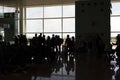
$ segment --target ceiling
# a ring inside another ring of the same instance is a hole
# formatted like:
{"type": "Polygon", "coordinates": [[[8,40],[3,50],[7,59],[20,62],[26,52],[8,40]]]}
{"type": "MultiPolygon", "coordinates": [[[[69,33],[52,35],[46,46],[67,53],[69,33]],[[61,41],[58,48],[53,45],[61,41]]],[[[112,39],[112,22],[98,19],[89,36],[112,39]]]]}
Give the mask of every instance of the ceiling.
{"type": "Polygon", "coordinates": [[[0,0],[0,5],[9,6],[16,6],[20,5],[29,6],[33,6],[44,5],[42,4],[47,5],[54,5],[58,4],[56,5],[61,4],[70,4],[75,2],[75,0],[0,0]]]}
{"type": "MultiPolygon", "coordinates": [[[[28,6],[33,6],[44,5],[42,4],[47,5],[52,5],[65,4],[71,4],[75,3],[76,0],[0,0],[0,5],[9,6],[21,6],[19,5],[28,6]]],[[[120,2],[120,0],[112,0],[110,1],[116,2],[120,2]]],[[[85,0],[83,0],[83,1],[84,1],[85,0]]]]}

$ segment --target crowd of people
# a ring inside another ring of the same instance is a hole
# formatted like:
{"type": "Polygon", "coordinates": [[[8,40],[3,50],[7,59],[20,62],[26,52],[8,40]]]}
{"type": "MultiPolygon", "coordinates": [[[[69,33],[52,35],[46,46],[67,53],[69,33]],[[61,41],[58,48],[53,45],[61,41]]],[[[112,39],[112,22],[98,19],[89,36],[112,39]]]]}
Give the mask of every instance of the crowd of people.
{"type": "Polygon", "coordinates": [[[53,34],[52,37],[48,36],[46,37],[44,34],[40,33],[39,35],[37,34],[31,39],[29,41],[29,46],[28,44],[28,40],[26,36],[26,35],[21,34],[14,37],[14,41],[15,43],[11,45],[11,44],[4,42],[1,35],[0,38],[0,56],[2,60],[0,60],[1,61],[3,61],[0,63],[3,63],[16,64],[23,65],[27,63],[31,63],[32,61],[37,62],[41,62],[46,56],[48,60],[51,61],[55,58],[56,54],[56,52],[59,53],[76,52],[78,53],[82,51],[87,52],[91,51],[95,51],[97,48],[99,53],[100,52],[104,51],[104,47],[105,45],[101,39],[100,36],[96,35],[92,37],[87,39],[87,40],[81,38],[83,37],[79,37],[77,43],[74,36],[70,37],[70,35],[67,35],[65,39],[62,38],[58,35],[53,34]],[[32,57],[32,60],[31,59],[32,57]]]}
{"type": "Polygon", "coordinates": [[[57,52],[61,52],[62,50],[62,45],[64,45],[65,46],[67,51],[73,51],[75,46],[75,40],[74,36],[70,37],[70,35],[65,36],[68,38],[63,39],[62,37],[61,39],[59,35],[54,35],[53,33],[52,37],[48,36],[47,37],[41,33],[38,35],[39,34],[35,34],[35,35],[31,40],[30,38],[28,42],[28,40],[26,37],[26,35],[23,35],[23,34],[15,36],[15,44],[13,45],[18,46],[28,46],[28,44],[29,42],[29,46],[39,48],[37,47],[42,47],[43,46],[49,48],[51,48],[49,49],[53,52],[56,51],[57,52]]]}
{"type": "Polygon", "coordinates": [[[29,46],[28,44],[28,40],[26,36],[26,35],[21,34],[14,37],[14,42],[15,42],[14,44],[6,43],[7,42],[3,41],[3,37],[1,35],[0,37],[0,66],[1,64],[0,69],[0,71],[3,72],[5,71],[3,70],[6,70],[7,65],[10,65],[23,66],[27,64],[36,63],[42,63],[45,59],[46,57],[49,62],[53,62],[55,59],[57,55],[57,54],[62,52],[62,46],[64,41],[65,43],[66,49],[68,49],[68,51],[73,51],[71,50],[70,50],[72,46],[72,42],[74,39],[74,37],[70,38],[68,34],[67,37],[65,40],[61,38],[57,35],[54,35],[53,33],[52,37],[48,36],[47,37],[41,33],[39,35],[35,34],[35,36],[31,39],[29,41],[29,46]]]}
{"type": "MultiPolygon", "coordinates": [[[[45,34],[40,33],[39,35],[37,34],[32,38],[28,40],[26,36],[26,35],[21,34],[14,37],[14,44],[7,43],[4,41],[2,36],[0,34],[0,67],[0,71],[4,71],[4,67],[5,69],[7,65],[16,65],[23,66],[27,64],[36,63],[41,63],[45,61],[46,58],[48,62],[54,62],[58,54],[64,54],[66,56],[71,55],[73,53],[77,53],[81,54],[83,53],[85,54],[86,52],[92,54],[97,52],[96,56],[97,55],[102,55],[104,52],[105,48],[105,44],[101,38],[101,36],[99,35],[94,35],[86,38],[81,36],[76,40],[75,37],[68,35],[67,35],[65,39],[62,38],[58,35],[53,34],[52,37],[48,36],[43,35],[45,34]],[[29,42],[29,46],[28,44],[29,42]]],[[[116,49],[114,50],[111,49],[113,54],[115,51],[118,57],[118,61],[120,62],[120,36],[119,34],[116,38],[116,43],[111,45],[117,45],[116,49]]]]}

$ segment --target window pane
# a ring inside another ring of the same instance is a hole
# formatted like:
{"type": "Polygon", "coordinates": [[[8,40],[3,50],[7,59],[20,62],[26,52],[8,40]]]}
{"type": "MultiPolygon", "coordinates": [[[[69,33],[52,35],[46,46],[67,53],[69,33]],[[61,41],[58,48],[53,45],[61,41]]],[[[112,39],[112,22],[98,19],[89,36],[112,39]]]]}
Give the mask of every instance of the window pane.
{"type": "Polygon", "coordinates": [[[53,6],[51,7],[44,7],[44,17],[47,18],[60,17],[61,17],[62,13],[62,9],[61,6],[53,6]]]}
{"type": "Polygon", "coordinates": [[[120,33],[115,33],[111,33],[111,37],[115,37],[119,34],[120,34],[120,33]]]}
{"type": "Polygon", "coordinates": [[[27,28],[26,26],[26,32],[42,32],[43,30],[43,29],[42,25],[43,27],[42,20],[27,20],[26,23],[27,28]]]}
{"type": "Polygon", "coordinates": [[[75,17],[75,5],[66,5],[64,6],[63,7],[63,17],[75,17]]]}
{"type": "Polygon", "coordinates": [[[115,4],[113,1],[112,6],[112,15],[120,15],[120,2],[116,2],[115,4]]]}
{"type": "Polygon", "coordinates": [[[4,7],[4,12],[6,13],[11,12],[15,12],[15,8],[13,7],[4,7]]]}
{"type": "Polygon", "coordinates": [[[26,36],[28,39],[32,39],[35,35],[36,34],[28,34],[27,32],[26,36]]]}
{"type": "Polygon", "coordinates": [[[75,33],[63,33],[63,38],[67,38],[67,35],[71,36],[70,37],[70,39],[73,35],[75,38],[75,33]]]}
{"type": "Polygon", "coordinates": [[[44,33],[44,34],[46,37],[46,39],[48,35],[49,37],[50,35],[51,39],[53,34],[56,35],[60,36],[61,39],[61,33],[44,33]]]}
{"type": "Polygon", "coordinates": [[[73,18],[69,18],[71,19],[63,19],[63,32],[75,32],[75,19],[73,18]]]}
{"type": "Polygon", "coordinates": [[[45,19],[44,22],[44,32],[61,32],[61,19],[45,19]]]}
{"type": "Polygon", "coordinates": [[[34,7],[30,8],[26,8],[26,17],[29,18],[43,18],[43,7],[34,7]]]}
{"type": "Polygon", "coordinates": [[[120,17],[111,17],[111,31],[119,31],[120,27],[120,17]]]}

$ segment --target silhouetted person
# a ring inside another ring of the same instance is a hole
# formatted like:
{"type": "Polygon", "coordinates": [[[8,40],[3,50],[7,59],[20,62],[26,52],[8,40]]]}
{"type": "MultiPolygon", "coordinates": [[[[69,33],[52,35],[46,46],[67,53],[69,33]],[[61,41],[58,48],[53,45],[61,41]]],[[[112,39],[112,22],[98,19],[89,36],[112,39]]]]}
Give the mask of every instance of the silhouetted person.
{"type": "Polygon", "coordinates": [[[15,36],[14,40],[15,38],[15,45],[18,46],[19,44],[19,40],[18,36],[15,36]]]}
{"type": "Polygon", "coordinates": [[[120,35],[119,33],[116,37],[116,45],[119,45],[120,43],[120,35]]]}
{"type": "Polygon", "coordinates": [[[38,41],[37,32],[33,38],[32,38],[31,42],[31,46],[36,47],[38,46],[38,41]]]}
{"type": "Polygon", "coordinates": [[[50,36],[47,36],[46,45],[46,46],[50,48],[51,47],[51,43],[50,45],[51,41],[49,40],[51,40],[50,36]]]}
{"type": "Polygon", "coordinates": [[[117,35],[116,40],[117,38],[116,44],[117,46],[115,50],[118,57],[119,62],[120,64],[120,35],[117,35]]]}
{"type": "Polygon", "coordinates": [[[57,45],[59,53],[61,50],[61,45],[63,44],[63,40],[64,39],[60,38],[60,36],[58,36],[58,44],[57,45]]]}
{"type": "Polygon", "coordinates": [[[71,51],[71,40],[68,34],[67,37],[65,41],[65,44],[67,51],[71,51]]]}
{"type": "Polygon", "coordinates": [[[20,36],[19,41],[21,46],[27,46],[28,41],[27,40],[26,35],[20,34],[20,36]]]}
{"type": "Polygon", "coordinates": [[[53,33],[51,40],[51,49],[54,53],[55,45],[55,35],[53,33]]]}
{"type": "Polygon", "coordinates": [[[72,36],[71,41],[71,49],[73,53],[75,50],[75,40],[74,36],[72,36]]]}
{"type": "Polygon", "coordinates": [[[38,42],[39,46],[42,46],[43,36],[42,38],[42,33],[40,33],[38,37],[38,42]]]}
{"type": "Polygon", "coordinates": [[[45,40],[45,35],[43,35],[42,40],[42,45],[45,46],[46,38],[45,40]]]}

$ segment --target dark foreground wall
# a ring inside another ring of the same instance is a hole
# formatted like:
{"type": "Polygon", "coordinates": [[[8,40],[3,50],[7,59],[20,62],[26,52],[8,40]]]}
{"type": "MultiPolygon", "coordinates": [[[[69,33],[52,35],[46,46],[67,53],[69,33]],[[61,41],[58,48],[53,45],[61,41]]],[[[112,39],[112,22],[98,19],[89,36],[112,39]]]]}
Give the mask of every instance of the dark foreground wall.
{"type": "Polygon", "coordinates": [[[76,14],[76,37],[78,40],[78,36],[84,37],[85,41],[87,39],[85,38],[89,39],[88,37],[92,37],[100,35],[98,36],[103,40],[106,45],[108,45],[110,42],[110,11],[111,13],[110,8],[110,0],[87,0],[89,1],[85,0],[85,1],[83,0],[81,1],[76,1],[76,7],[75,5],[76,11],[75,10],[76,14]]]}

